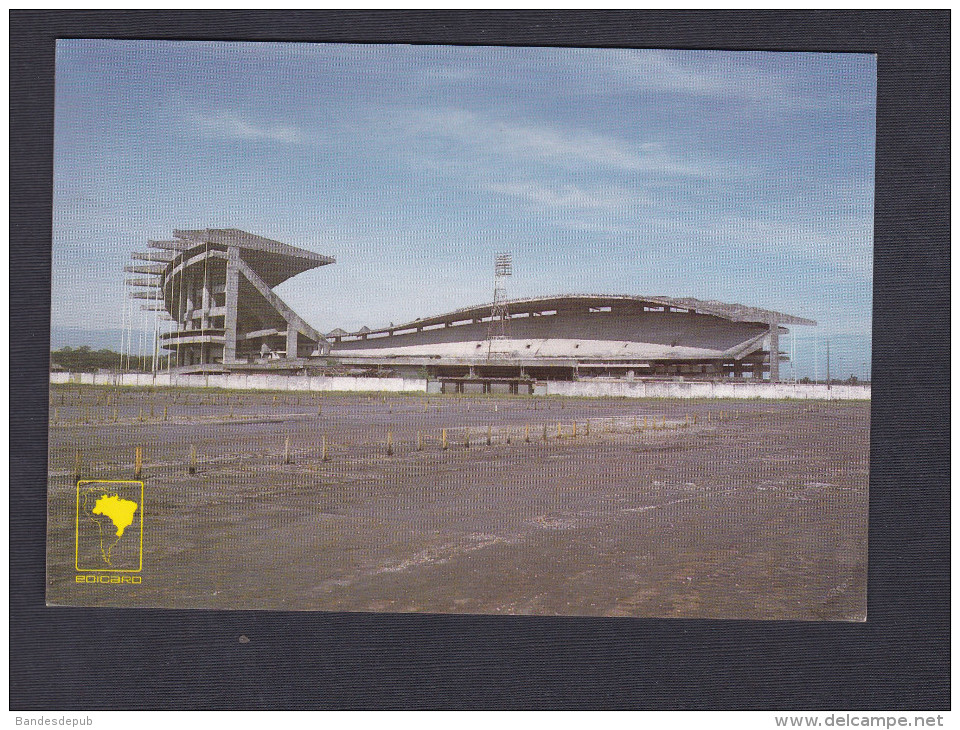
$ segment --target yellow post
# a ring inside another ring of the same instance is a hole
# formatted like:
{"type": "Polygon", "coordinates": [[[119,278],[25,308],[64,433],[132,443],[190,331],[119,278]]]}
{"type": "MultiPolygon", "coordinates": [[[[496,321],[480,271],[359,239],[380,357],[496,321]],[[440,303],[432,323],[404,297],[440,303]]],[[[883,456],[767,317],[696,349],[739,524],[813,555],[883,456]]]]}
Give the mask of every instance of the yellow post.
{"type": "Polygon", "coordinates": [[[577,437],[577,424],[576,419],[573,423],[572,433],[572,437],[575,438],[577,437]]]}
{"type": "Polygon", "coordinates": [[[150,408],[150,417],[151,419],[155,417],[154,407],[154,403],[151,399],[150,408]]]}
{"type": "Polygon", "coordinates": [[[190,474],[195,474],[197,470],[197,451],[195,445],[191,445],[189,457],[188,472],[190,474]]]}
{"type": "Polygon", "coordinates": [[[135,464],[134,477],[139,480],[142,476],[142,448],[138,446],[135,451],[135,464]]]}
{"type": "Polygon", "coordinates": [[[393,447],[393,436],[392,431],[387,431],[387,445],[386,452],[388,456],[392,456],[394,452],[393,447]]]}
{"type": "Polygon", "coordinates": [[[143,408],[141,406],[139,410],[138,420],[141,422],[144,420],[143,412],[143,408]]]}
{"type": "Polygon", "coordinates": [[[165,404],[163,414],[163,420],[166,421],[168,420],[168,408],[165,404]]]}
{"type": "Polygon", "coordinates": [[[528,424],[526,425],[525,426],[525,442],[528,443],[530,442],[529,431],[529,424],[528,424]]]}
{"type": "Polygon", "coordinates": [[[558,439],[562,437],[562,429],[561,424],[559,421],[557,424],[557,437],[558,439]]]}
{"type": "Polygon", "coordinates": [[[291,464],[290,438],[287,436],[284,443],[284,464],[291,464]]]}
{"type": "Polygon", "coordinates": [[[666,421],[665,414],[662,418],[662,422],[661,427],[665,429],[666,427],[666,421]]]}
{"type": "Polygon", "coordinates": [[[328,457],[327,446],[327,440],[325,434],[322,437],[322,446],[321,461],[326,463],[329,459],[328,457]]]}
{"type": "Polygon", "coordinates": [[[447,437],[447,430],[442,428],[441,437],[441,446],[442,450],[447,450],[448,446],[447,437]]]}
{"type": "Polygon", "coordinates": [[[322,404],[320,403],[318,403],[317,408],[317,414],[319,417],[322,413],[322,404]]]}

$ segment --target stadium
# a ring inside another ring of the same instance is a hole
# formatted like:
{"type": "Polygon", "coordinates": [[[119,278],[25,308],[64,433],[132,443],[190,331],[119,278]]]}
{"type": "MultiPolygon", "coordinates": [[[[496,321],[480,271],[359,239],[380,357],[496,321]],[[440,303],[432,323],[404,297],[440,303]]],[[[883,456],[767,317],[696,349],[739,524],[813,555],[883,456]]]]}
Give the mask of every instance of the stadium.
{"type": "Polygon", "coordinates": [[[149,241],[149,251],[136,253],[126,271],[140,276],[126,281],[143,310],[154,313],[153,368],[185,375],[237,372],[335,373],[428,378],[447,391],[507,389],[512,392],[532,392],[535,381],[591,378],[779,381],[780,365],[787,357],[778,348],[786,325],[816,325],[812,320],[744,305],[655,295],[569,294],[507,300],[503,282],[512,272],[509,254],[496,256],[494,301],[377,329],[317,331],[272,291],[277,285],[304,271],[335,263],[335,259],[235,229],[176,230],[171,240],[149,241]],[[167,320],[172,331],[160,333],[160,320],[167,320]]]}

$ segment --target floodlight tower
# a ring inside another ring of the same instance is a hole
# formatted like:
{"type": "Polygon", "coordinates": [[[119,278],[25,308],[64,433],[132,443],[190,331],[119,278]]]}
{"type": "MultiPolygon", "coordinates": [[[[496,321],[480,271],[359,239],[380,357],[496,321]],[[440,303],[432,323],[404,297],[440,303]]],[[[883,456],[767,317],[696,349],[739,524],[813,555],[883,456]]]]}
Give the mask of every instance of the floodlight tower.
{"type": "Polygon", "coordinates": [[[505,278],[512,276],[512,254],[508,252],[496,253],[494,269],[495,277],[494,295],[488,333],[488,359],[507,357],[503,348],[508,334],[509,314],[506,295],[505,278]]]}

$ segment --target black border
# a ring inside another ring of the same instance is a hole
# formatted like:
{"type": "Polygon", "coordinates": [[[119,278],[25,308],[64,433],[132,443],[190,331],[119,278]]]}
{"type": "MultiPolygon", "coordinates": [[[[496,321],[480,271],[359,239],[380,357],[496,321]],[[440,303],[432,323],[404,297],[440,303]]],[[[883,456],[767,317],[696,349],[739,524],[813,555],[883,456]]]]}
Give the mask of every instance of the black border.
{"type": "Polygon", "coordinates": [[[525,12],[11,11],[11,221],[10,708],[15,709],[304,709],[347,708],[550,709],[874,709],[944,710],[949,708],[949,59],[949,11],[525,12]],[[54,42],[57,37],[164,38],[743,49],[874,52],[879,56],[872,452],[870,525],[869,620],[862,624],[837,624],[306,613],[83,610],[44,607],[46,407],[49,332],[54,42]]]}

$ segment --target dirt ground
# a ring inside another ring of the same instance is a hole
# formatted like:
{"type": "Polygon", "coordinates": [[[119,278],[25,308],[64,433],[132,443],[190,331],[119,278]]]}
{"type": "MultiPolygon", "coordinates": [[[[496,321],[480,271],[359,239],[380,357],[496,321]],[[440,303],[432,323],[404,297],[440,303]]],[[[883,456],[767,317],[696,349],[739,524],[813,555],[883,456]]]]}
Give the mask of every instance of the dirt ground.
{"type": "Polygon", "coordinates": [[[154,607],[827,620],[866,619],[869,408],[868,402],[585,399],[514,396],[391,395],[143,390],[66,386],[51,389],[50,416],[47,594],[50,605],[154,607]],[[145,490],[141,584],[76,583],[77,467],[82,479],[133,479],[140,446],[145,490]]]}

